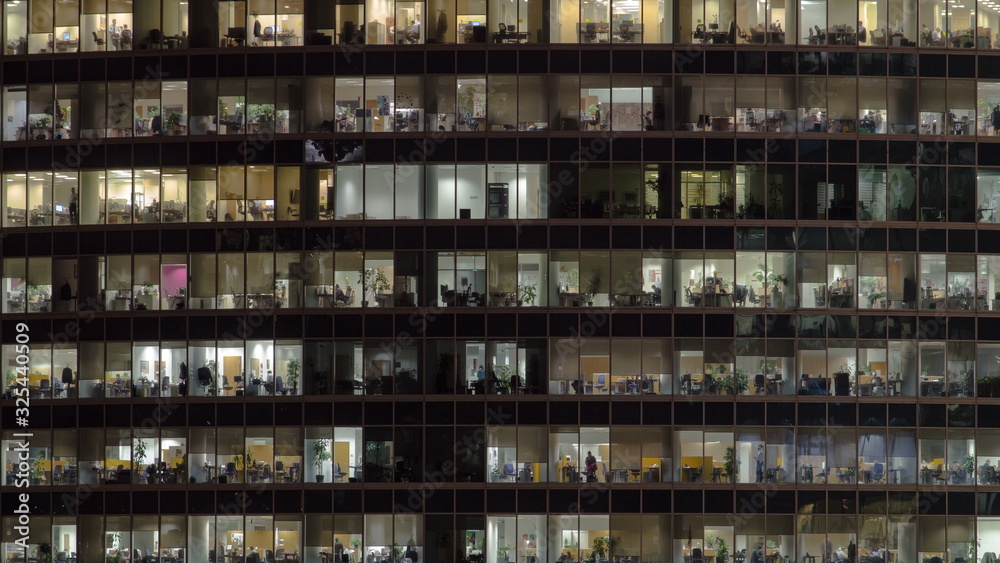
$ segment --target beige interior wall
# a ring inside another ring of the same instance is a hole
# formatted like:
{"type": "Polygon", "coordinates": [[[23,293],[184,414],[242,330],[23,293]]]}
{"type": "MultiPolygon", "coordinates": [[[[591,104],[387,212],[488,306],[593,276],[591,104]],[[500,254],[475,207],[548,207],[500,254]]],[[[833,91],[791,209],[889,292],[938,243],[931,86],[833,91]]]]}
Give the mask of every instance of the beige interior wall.
{"type": "Polygon", "coordinates": [[[233,382],[232,378],[241,374],[241,366],[242,364],[240,356],[224,356],[223,361],[223,370],[222,374],[228,377],[231,384],[233,382]]]}
{"type": "Polygon", "coordinates": [[[334,463],[339,464],[342,472],[348,472],[350,465],[350,444],[346,441],[338,441],[334,443],[333,457],[334,463]]]}

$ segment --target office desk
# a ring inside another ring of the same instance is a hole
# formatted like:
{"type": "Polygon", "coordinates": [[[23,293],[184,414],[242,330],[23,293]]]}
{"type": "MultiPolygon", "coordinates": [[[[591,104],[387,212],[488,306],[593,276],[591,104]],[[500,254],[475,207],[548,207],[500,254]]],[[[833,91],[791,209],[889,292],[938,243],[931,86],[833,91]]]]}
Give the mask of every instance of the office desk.
{"type": "Polygon", "coordinates": [[[587,22],[578,24],[579,43],[605,43],[609,42],[611,28],[609,23],[605,22],[587,22]],[[593,32],[587,30],[587,25],[594,25],[593,32]]]}
{"type": "Polygon", "coordinates": [[[702,472],[701,468],[691,467],[683,467],[681,472],[682,482],[692,483],[701,481],[702,472]]]}
{"type": "Polygon", "coordinates": [[[176,35],[168,36],[164,35],[162,38],[162,43],[166,45],[168,49],[174,49],[180,43],[185,39],[181,36],[176,35]]]}
{"type": "Polygon", "coordinates": [[[707,293],[702,296],[703,306],[708,307],[733,307],[733,301],[732,294],[724,293],[707,293]]]}
{"type": "Polygon", "coordinates": [[[748,42],[754,44],[761,44],[765,43],[774,44],[785,44],[785,32],[770,31],[766,32],[753,30],[749,30],[749,38],[748,42]]]}
{"type": "Polygon", "coordinates": [[[854,296],[853,293],[839,292],[841,293],[831,293],[829,296],[829,301],[828,308],[849,308],[853,307],[853,300],[854,296]]]}
{"type": "Polygon", "coordinates": [[[944,376],[939,377],[921,377],[920,386],[920,396],[944,396],[944,376]]]}
{"type": "Polygon", "coordinates": [[[158,396],[158,384],[153,381],[143,381],[141,380],[133,384],[136,390],[136,395],[139,397],[153,397],[158,396]]]}
{"type": "Polygon", "coordinates": [[[560,306],[565,307],[577,307],[581,306],[582,302],[582,294],[578,293],[571,293],[565,292],[560,294],[560,306]]]}
{"type": "Polygon", "coordinates": [[[856,45],[856,34],[854,31],[831,29],[826,32],[827,42],[830,45],[856,45]]]}
{"type": "Polygon", "coordinates": [[[637,294],[613,294],[613,305],[624,306],[639,306],[648,300],[648,301],[652,301],[652,293],[639,293],[637,294]]]}
{"type": "Polygon", "coordinates": [[[522,43],[526,43],[530,41],[530,32],[511,32],[509,31],[505,33],[499,32],[493,33],[493,39],[494,43],[514,43],[518,44],[522,43]]]}
{"type": "Polygon", "coordinates": [[[784,382],[783,378],[779,378],[768,376],[766,379],[766,390],[768,394],[782,394],[783,382],[784,382]]]}
{"type": "Polygon", "coordinates": [[[556,463],[559,482],[568,483],[577,483],[580,481],[580,477],[577,465],[575,461],[561,461],[556,463]]]}

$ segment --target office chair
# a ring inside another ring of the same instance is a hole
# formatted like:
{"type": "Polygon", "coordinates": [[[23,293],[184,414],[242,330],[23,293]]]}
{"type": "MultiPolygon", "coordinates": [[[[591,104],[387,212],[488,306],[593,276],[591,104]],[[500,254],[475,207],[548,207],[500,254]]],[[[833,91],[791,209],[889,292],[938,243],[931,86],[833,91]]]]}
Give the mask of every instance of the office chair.
{"type": "Polygon", "coordinates": [[[590,43],[597,42],[597,37],[596,24],[592,22],[588,22],[585,27],[584,40],[585,43],[590,43]]]}
{"type": "Polygon", "coordinates": [[[235,462],[227,462],[226,469],[224,474],[229,482],[233,482],[237,474],[237,471],[235,462]]]}
{"type": "Polygon", "coordinates": [[[838,396],[846,396],[850,395],[850,375],[846,373],[835,374],[835,394],[838,396]]]}
{"type": "Polygon", "coordinates": [[[640,375],[640,380],[628,380],[626,387],[627,394],[637,394],[641,392],[645,393],[645,388],[648,382],[648,378],[644,374],[640,375]]]}
{"type": "Polygon", "coordinates": [[[632,38],[630,30],[631,26],[631,22],[623,22],[619,28],[619,38],[621,42],[632,42],[632,38]]]}
{"type": "Polygon", "coordinates": [[[944,469],[943,464],[939,464],[936,469],[931,475],[932,478],[935,482],[935,484],[945,484],[947,481],[946,477],[946,473],[944,469]]]}
{"type": "Polygon", "coordinates": [[[503,477],[509,478],[511,482],[516,481],[516,474],[514,468],[514,464],[508,463],[503,466],[503,477]]]}
{"type": "Polygon", "coordinates": [[[49,394],[50,388],[50,379],[42,379],[40,382],[40,387],[39,391],[40,395],[44,398],[49,394]]]}
{"type": "Polygon", "coordinates": [[[702,550],[701,548],[692,548],[691,563],[705,563],[702,550]]]}
{"type": "Polygon", "coordinates": [[[163,36],[161,30],[153,28],[149,31],[148,40],[151,45],[155,47],[161,46],[163,42],[163,36]]]}
{"type": "Polygon", "coordinates": [[[233,389],[234,388],[229,385],[228,377],[225,375],[223,375],[223,390],[226,391],[232,391],[233,389]]]}
{"type": "Polygon", "coordinates": [[[247,555],[247,563],[260,563],[260,557],[258,552],[254,551],[247,555]]]}
{"type": "Polygon", "coordinates": [[[274,469],[275,482],[287,482],[287,474],[284,468],[283,462],[279,460],[275,462],[274,469]]]}
{"type": "Polygon", "coordinates": [[[748,292],[747,285],[736,284],[733,295],[734,304],[738,306],[745,306],[748,292]]]}
{"type": "Polygon", "coordinates": [[[274,552],[271,550],[266,550],[265,553],[265,563],[274,563],[274,552]]]}
{"type": "Polygon", "coordinates": [[[874,462],[871,472],[871,477],[873,481],[877,483],[882,481],[885,475],[884,466],[879,462],[874,462]]]}
{"type": "Polygon", "coordinates": [[[279,394],[283,396],[287,394],[287,391],[284,385],[282,376],[275,376],[274,391],[275,396],[279,394]]]}
{"type": "Polygon", "coordinates": [[[395,466],[396,482],[410,482],[411,476],[411,472],[402,459],[396,462],[395,466]]]}
{"type": "Polygon", "coordinates": [[[988,467],[984,465],[978,468],[979,483],[986,485],[995,484],[996,480],[995,481],[996,474],[994,468],[991,466],[988,467]]]}
{"type": "Polygon", "coordinates": [[[233,380],[236,387],[236,389],[240,389],[245,388],[244,384],[244,380],[243,376],[239,375],[235,376],[233,380]]]}
{"type": "Polygon", "coordinates": [[[334,478],[335,482],[343,482],[343,480],[347,475],[347,473],[342,471],[341,467],[338,463],[334,463],[334,478]]]}
{"type": "Polygon", "coordinates": [[[93,38],[95,43],[98,47],[103,48],[105,44],[105,40],[101,38],[97,35],[96,31],[92,31],[93,38]]]}
{"type": "Polygon", "coordinates": [[[606,375],[602,373],[598,374],[598,378],[596,382],[593,387],[595,391],[599,390],[603,392],[603,391],[606,386],[606,375]]]}
{"type": "Polygon", "coordinates": [[[763,373],[759,373],[755,375],[755,379],[754,383],[755,393],[760,394],[763,392],[766,386],[766,379],[763,373]]]}

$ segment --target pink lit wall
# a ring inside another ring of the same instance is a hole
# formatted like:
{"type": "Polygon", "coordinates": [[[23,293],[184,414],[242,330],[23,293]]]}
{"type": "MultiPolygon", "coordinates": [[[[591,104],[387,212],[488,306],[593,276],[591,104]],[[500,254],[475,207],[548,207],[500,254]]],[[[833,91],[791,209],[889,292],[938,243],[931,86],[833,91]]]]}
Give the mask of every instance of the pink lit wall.
{"type": "Polygon", "coordinates": [[[161,290],[165,296],[173,296],[178,295],[178,288],[186,288],[187,274],[187,269],[186,265],[167,265],[162,267],[161,290]]]}

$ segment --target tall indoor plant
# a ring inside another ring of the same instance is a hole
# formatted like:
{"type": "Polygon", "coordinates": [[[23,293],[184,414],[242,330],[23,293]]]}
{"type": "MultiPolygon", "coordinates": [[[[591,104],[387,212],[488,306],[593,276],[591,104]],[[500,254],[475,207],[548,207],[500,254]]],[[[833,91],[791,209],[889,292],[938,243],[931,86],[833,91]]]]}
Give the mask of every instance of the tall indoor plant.
{"type": "Polygon", "coordinates": [[[332,454],[330,450],[330,440],[326,438],[316,439],[313,445],[313,458],[312,462],[316,469],[316,482],[320,483],[324,481],[324,475],[322,474],[324,462],[332,458],[332,454]]]}

